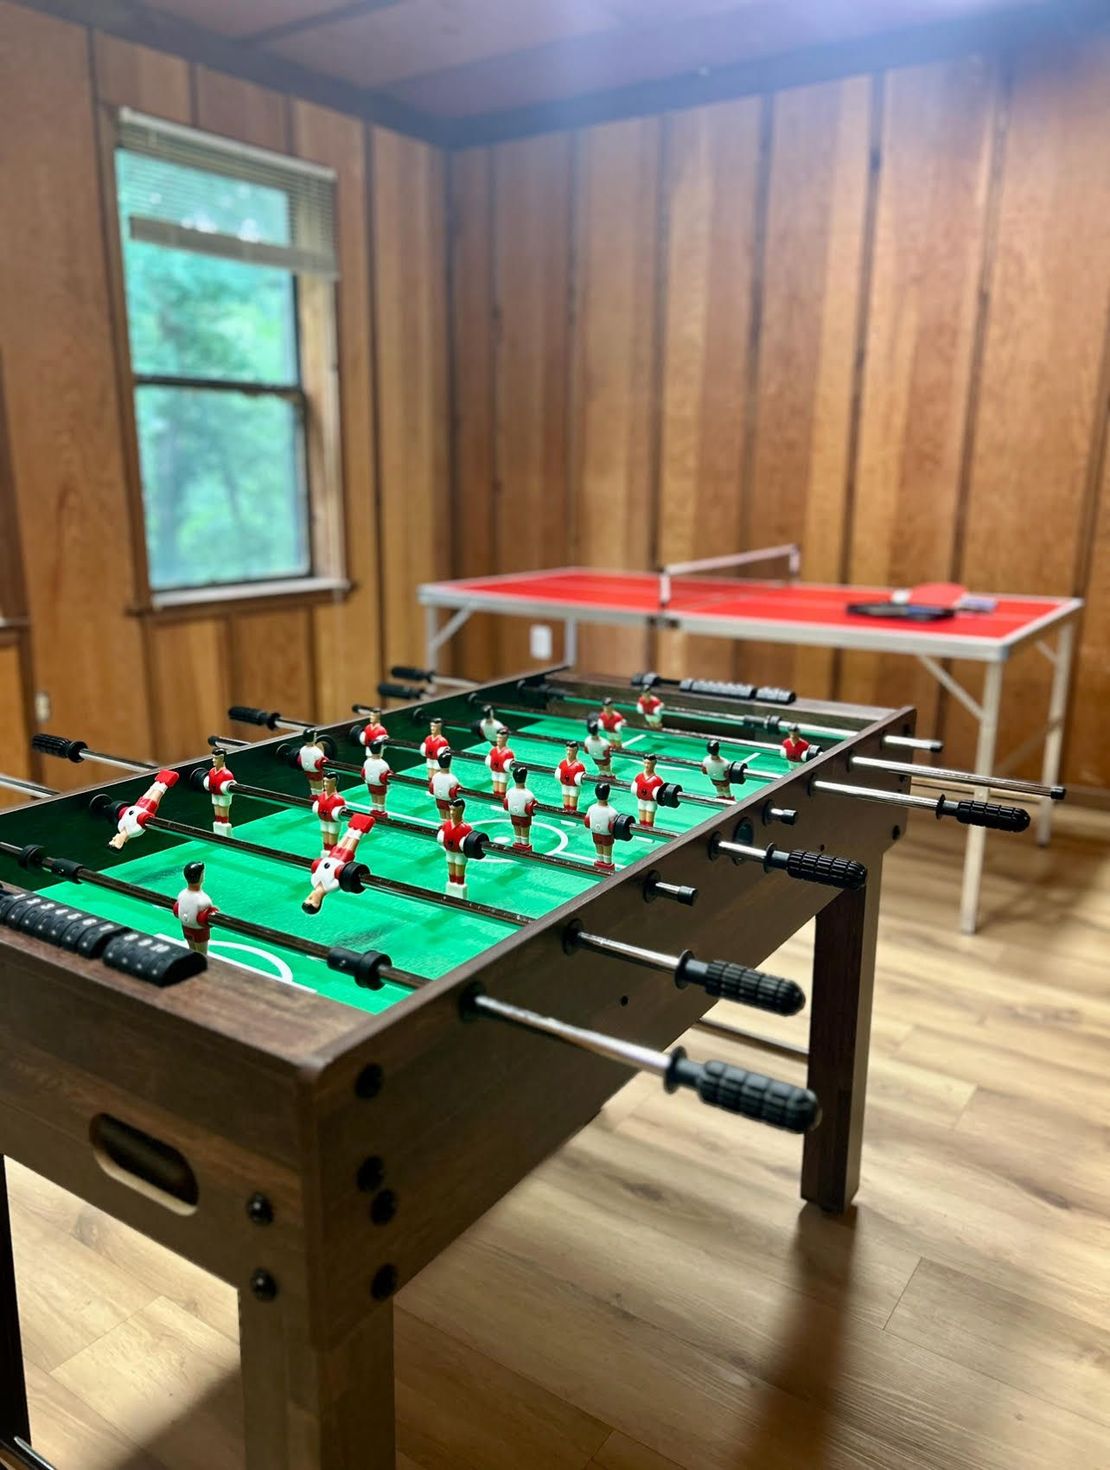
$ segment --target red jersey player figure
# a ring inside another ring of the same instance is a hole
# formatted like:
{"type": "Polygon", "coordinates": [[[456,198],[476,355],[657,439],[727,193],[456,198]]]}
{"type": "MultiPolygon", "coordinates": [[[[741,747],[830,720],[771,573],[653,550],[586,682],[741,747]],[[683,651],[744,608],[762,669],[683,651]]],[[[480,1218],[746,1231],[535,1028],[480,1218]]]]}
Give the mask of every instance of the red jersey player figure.
{"type": "Polygon", "coordinates": [[[504,798],[504,804],[512,823],[514,837],[513,850],[528,852],[533,851],[530,836],[533,816],[537,806],[537,800],[527,786],[528,769],[519,763],[512,767],[513,784],[504,798]]]}
{"type": "Polygon", "coordinates": [[[781,744],[781,748],[786,759],[793,764],[804,760],[807,751],[811,748],[810,743],[801,735],[798,725],[792,725],[781,744]]]}
{"type": "Polygon", "coordinates": [[[485,757],[485,763],[490,770],[493,790],[497,797],[504,798],[507,788],[510,770],[516,759],[508,744],[509,730],[501,724],[496,732],[495,743],[485,757]]]}
{"type": "Polygon", "coordinates": [[[438,758],[441,751],[449,748],[449,741],[442,735],[442,720],[438,718],[432,718],[430,722],[430,731],[421,744],[420,753],[425,758],[430,792],[432,779],[438,770],[438,758]]]}
{"type": "Polygon", "coordinates": [[[367,787],[372,806],[376,812],[384,812],[386,808],[386,799],[387,787],[393,773],[383,754],[385,746],[384,738],[376,738],[367,745],[367,757],[362,766],[363,777],[367,787]]]}
{"type": "Polygon", "coordinates": [[[184,866],[183,875],[187,886],[179,892],[173,906],[173,912],[181,924],[183,936],[190,950],[207,955],[213,915],[219,911],[202,888],[205,874],[205,865],[197,860],[184,866]]]}
{"type": "Polygon", "coordinates": [[[612,744],[600,730],[599,719],[591,718],[587,723],[587,735],[584,742],[585,749],[594,761],[598,771],[606,775],[611,775],[611,764],[612,744]]]}
{"type": "Polygon", "coordinates": [[[571,740],[566,747],[566,755],[556,768],[556,774],[561,787],[564,811],[577,812],[578,808],[580,789],[587,769],[579,758],[579,744],[571,740]]]}
{"type": "Polygon", "coordinates": [[[467,898],[466,871],[468,857],[464,849],[465,840],[475,829],[464,819],[465,803],[460,797],[451,802],[448,815],[437,831],[437,840],[445,851],[448,870],[448,878],[445,891],[448,896],[463,899],[467,898]]]}
{"type": "Polygon", "coordinates": [[[368,721],[358,736],[360,743],[367,748],[376,740],[384,740],[388,733],[381,721],[381,711],[377,708],[371,708],[368,713],[368,721]]]}
{"type": "Polygon", "coordinates": [[[626,717],[614,707],[611,697],[605,696],[602,702],[602,707],[598,716],[600,727],[613,747],[619,750],[622,744],[622,731],[627,722],[626,717]]]}
{"type": "Polygon", "coordinates": [[[319,797],[323,790],[323,768],[327,758],[324,748],[319,744],[316,730],[306,729],[304,733],[304,742],[297,753],[296,764],[306,774],[310,795],[314,798],[319,797]]]}
{"type": "Polygon", "coordinates": [[[430,792],[436,803],[441,819],[446,822],[450,807],[458,795],[460,782],[451,770],[452,752],[448,749],[444,749],[439,752],[437,769],[430,782],[430,792]]]}
{"type": "Polygon", "coordinates": [[[655,773],[656,755],[648,753],[643,756],[643,770],[634,777],[630,785],[630,789],[636,798],[638,806],[638,818],[640,825],[653,828],[658,804],[657,793],[664,784],[663,780],[655,773]]]}
{"type": "Polygon", "coordinates": [[[140,798],[133,804],[119,809],[117,816],[117,832],[109,841],[110,847],[120,850],[131,840],[141,836],[146,825],[157,813],[162,797],[178,782],[179,774],[171,770],[160,770],[152,783],[140,798]]]}
{"type": "Polygon", "coordinates": [[[495,744],[497,735],[502,726],[500,721],[496,716],[493,705],[488,705],[483,708],[481,718],[476,722],[475,731],[491,745],[495,744]]]}
{"type": "Polygon", "coordinates": [[[727,798],[731,796],[728,774],[731,763],[720,755],[720,740],[710,739],[706,746],[707,754],[701,764],[701,768],[713,784],[718,795],[727,798]]]}
{"type": "Polygon", "coordinates": [[[312,864],[313,886],[311,893],[302,904],[302,909],[309,914],[317,914],[326,896],[340,888],[343,869],[353,860],[362,837],[371,831],[377,818],[373,813],[355,813],[350,817],[347,828],[339,842],[312,864]]]}
{"type": "Polygon", "coordinates": [[[342,814],[345,807],[345,800],[337,791],[336,778],[330,774],[324,776],[322,793],[312,802],[312,810],[319,819],[323,849],[325,854],[338,842],[342,814]]]}
{"type": "Polygon", "coordinates": [[[224,751],[216,751],[212,758],[212,769],[204,775],[203,788],[211,795],[213,812],[213,832],[219,835],[232,836],[231,812],[232,798],[235,782],[233,774],[226,764],[224,751]]]}
{"type": "Polygon", "coordinates": [[[663,701],[651,690],[645,689],[639,695],[637,701],[637,709],[651,728],[657,730],[661,728],[664,708],[663,701]]]}
{"type": "Polygon", "coordinates": [[[594,867],[600,871],[607,872],[616,871],[612,859],[614,839],[613,828],[620,813],[609,804],[610,786],[608,782],[599,782],[595,790],[596,798],[584,814],[584,822],[593,839],[596,853],[594,867]]]}

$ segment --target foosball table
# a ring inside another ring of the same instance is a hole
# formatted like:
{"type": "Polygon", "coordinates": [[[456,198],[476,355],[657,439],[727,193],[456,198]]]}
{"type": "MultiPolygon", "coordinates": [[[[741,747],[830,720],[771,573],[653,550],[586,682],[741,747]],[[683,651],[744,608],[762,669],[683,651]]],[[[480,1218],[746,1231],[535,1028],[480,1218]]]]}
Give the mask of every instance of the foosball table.
{"type": "MultiPolygon", "coordinates": [[[[803,1135],[800,1196],[833,1213],[846,1209],[859,1179],[882,855],[904,832],[909,812],[1020,831],[1028,812],[948,791],[985,786],[986,776],[915,765],[914,712],[799,701],[791,693],[638,676],[633,682],[555,671],[476,686],[421,683],[409,705],[329,724],[241,706],[229,717],[269,730],[257,744],[214,731],[204,756],[168,767],[89,750],[79,739],[36,735],[40,751],[113,769],[110,781],[65,794],[4,777],[29,800],[0,814],[0,1157],[8,1155],[237,1287],[239,1293],[248,1470],[383,1470],[394,1463],[392,1298],[402,1286],[600,1109],[636,1070],[743,1119],[803,1135]],[[812,918],[817,918],[807,1041],[777,1042],[715,1017],[710,1026],[808,1061],[805,1088],[690,1055],[674,1042],[721,1002],[793,1017],[807,1001],[797,982],[756,968],[812,918]],[[942,782],[949,789],[911,794],[911,774],[942,782]]],[[[41,1468],[30,1440],[6,1196],[0,1187],[0,1461],[41,1468]]],[[[1035,796],[1044,788],[990,778],[992,785],[1035,796]]]]}

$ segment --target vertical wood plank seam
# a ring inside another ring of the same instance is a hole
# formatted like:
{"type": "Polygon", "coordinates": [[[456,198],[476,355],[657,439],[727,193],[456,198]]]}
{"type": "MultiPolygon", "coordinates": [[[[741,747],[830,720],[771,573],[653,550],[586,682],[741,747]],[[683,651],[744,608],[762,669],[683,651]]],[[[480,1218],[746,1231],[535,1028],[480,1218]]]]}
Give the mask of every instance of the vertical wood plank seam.
{"type": "Polygon", "coordinates": [[[585,314],[580,292],[589,288],[584,263],[588,253],[580,247],[579,231],[588,217],[580,196],[584,175],[583,158],[585,132],[577,129],[570,135],[566,249],[567,253],[566,292],[564,307],[567,333],[564,363],[564,505],[567,522],[567,552],[572,565],[580,562],[578,497],[582,487],[583,466],[580,462],[582,436],[579,432],[578,416],[581,405],[581,385],[585,372],[585,344],[580,330],[585,314]]]}
{"type": "Polygon", "coordinates": [[[366,220],[367,247],[365,268],[367,273],[370,350],[372,380],[370,392],[373,421],[371,452],[373,483],[373,517],[375,529],[375,573],[378,610],[377,666],[378,678],[382,678],[385,663],[386,609],[384,596],[383,535],[383,508],[386,489],[383,477],[381,380],[380,341],[377,294],[376,177],[376,161],[374,147],[375,126],[367,122],[363,128],[365,198],[363,204],[366,220]]]}
{"type": "MultiPolygon", "coordinates": [[[[502,518],[499,514],[503,491],[502,476],[503,461],[501,432],[502,402],[501,382],[503,305],[498,223],[499,219],[498,204],[502,168],[498,166],[503,154],[497,146],[490,149],[490,238],[489,242],[491,342],[492,365],[490,395],[492,412],[490,421],[492,482],[490,499],[492,572],[503,572],[503,553],[502,518]]],[[[501,656],[500,626],[494,634],[498,663],[501,656]]]]}
{"type": "Polygon", "coordinates": [[[765,277],[765,255],[768,224],[771,167],[774,138],[774,93],[764,93],[760,100],[759,136],[752,250],[752,263],[745,385],[744,422],[738,471],[739,511],[738,526],[740,550],[748,548],[751,522],[751,495],[758,424],[758,399],[765,277]]]}
{"type": "MultiPolygon", "coordinates": [[[[659,118],[656,165],[657,187],[655,219],[655,274],[653,284],[653,351],[649,389],[649,403],[651,442],[649,452],[648,509],[650,529],[649,550],[652,568],[657,569],[661,564],[662,464],[668,293],[667,288],[670,264],[670,215],[669,198],[673,120],[669,113],[659,118]]],[[[646,657],[651,668],[657,664],[659,653],[659,633],[656,627],[650,626],[646,640],[646,657]]]]}
{"type": "Polygon", "coordinates": [[[199,126],[200,109],[199,102],[199,83],[198,74],[199,68],[197,63],[188,63],[187,68],[187,83],[188,87],[190,124],[195,128],[199,126]]]}
{"type": "MultiPolygon", "coordinates": [[[[454,208],[454,194],[457,152],[447,152],[443,159],[444,248],[446,338],[447,452],[449,559],[448,576],[455,577],[463,575],[461,549],[462,543],[459,468],[459,418],[456,363],[457,343],[455,312],[456,283],[455,278],[455,248],[458,211],[454,208]]],[[[448,653],[446,657],[452,672],[459,672],[448,653]]]]}

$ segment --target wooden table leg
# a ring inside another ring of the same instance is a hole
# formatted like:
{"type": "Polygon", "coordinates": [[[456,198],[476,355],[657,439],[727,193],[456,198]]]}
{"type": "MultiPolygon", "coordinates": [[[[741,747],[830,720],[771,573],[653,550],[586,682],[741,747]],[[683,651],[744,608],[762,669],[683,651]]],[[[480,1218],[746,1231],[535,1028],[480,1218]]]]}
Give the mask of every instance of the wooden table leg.
{"type": "Polygon", "coordinates": [[[11,1440],[16,1436],[30,1442],[30,1430],[19,1322],[15,1274],[4,1158],[0,1154],[0,1438],[11,1440]]]}
{"type": "Polygon", "coordinates": [[[830,1212],[843,1212],[851,1201],[859,1184],[882,860],[869,861],[869,881],[862,891],[843,891],[817,915],[810,1022],[808,1085],[822,1101],[822,1123],[804,1139],[801,1196],[830,1212]]]}
{"type": "Polygon", "coordinates": [[[260,1302],[245,1293],[240,1293],[240,1346],[244,1389],[246,1470],[395,1470],[395,1449],[392,1303],[375,1307],[343,1342],[327,1348],[316,1348],[310,1341],[306,1315],[291,1299],[260,1302]]]}

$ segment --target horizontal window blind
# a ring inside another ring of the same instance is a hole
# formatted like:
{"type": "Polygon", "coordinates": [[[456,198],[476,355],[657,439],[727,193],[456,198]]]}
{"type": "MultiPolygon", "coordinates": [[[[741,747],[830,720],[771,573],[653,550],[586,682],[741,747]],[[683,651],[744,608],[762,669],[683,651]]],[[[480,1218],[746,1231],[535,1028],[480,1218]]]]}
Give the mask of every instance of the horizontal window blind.
{"type": "Polygon", "coordinates": [[[224,258],[335,279],[338,274],[335,235],[335,173],[329,169],[122,109],[118,116],[117,146],[125,155],[118,170],[120,203],[124,228],[131,239],[224,258]]]}

